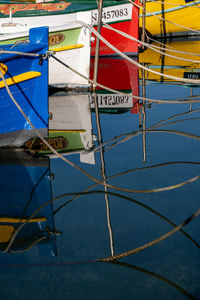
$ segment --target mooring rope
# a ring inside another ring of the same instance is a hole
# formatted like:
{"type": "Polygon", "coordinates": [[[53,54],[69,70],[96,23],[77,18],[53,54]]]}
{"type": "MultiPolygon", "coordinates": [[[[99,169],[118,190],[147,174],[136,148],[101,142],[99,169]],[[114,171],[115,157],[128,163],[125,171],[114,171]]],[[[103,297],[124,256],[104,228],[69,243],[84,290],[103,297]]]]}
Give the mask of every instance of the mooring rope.
{"type": "MultiPolygon", "coordinates": [[[[108,141],[104,142],[101,146],[105,147],[104,148],[104,152],[108,147],[110,149],[117,145],[126,141],[135,136],[137,136],[142,133],[140,129],[139,131],[135,131],[127,134],[122,134],[113,138],[108,141]],[[112,142],[113,144],[109,146],[105,146],[110,143],[112,142]],[[118,142],[115,141],[119,139],[121,139],[119,138],[123,139],[118,142]],[[116,143],[113,143],[114,142],[116,143]]],[[[195,113],[200,111],[199,109],[197,109],[195,110],[189,111],[172,116],[153,125],[147,128],[146,131],[150,130],[149,131],[162,125],[165,126],[169,124],[170,123],[164,124],[163,123],[173,120],[175,118],[185,115],[195,113]]],[[[197,139],[195,140],[200,140],[200,136],[188,134],[184,132],[173,131],[174,134],[178,134],[184,136],[188,138],[197,139]]],[[[100,146],[98,146],[93,149],[94,152],[98,151],[99,147],[100,146]]],[[[165,131],[166,133],[168,132],[166,131],[165,131]]]]}
{"type": "MultiPolygon", "coordinates": [[[[119,259],[124,258],[133,254],[139,253],[140,252],[162,241],[171,236],[182,229],[182,228],[188,224],[200,214],[200,208],[199,208],[191,215],[179,225],[174,227],[174,228],[158,238],[151,241],[140,246],[113,256],[112,256],[101,258],[94,259],[93,262],[110,262],[119,259]]],[[[29,220],[35,217],[39,212],[41,210],[46,206],[54,202],[56,198],[55,198],[48,201],[42,205],[30,216],[28,220],[29,220]]],[[[9,244],[4,252],[7,252],[14,241],[14,240],[16,236],[22,228],[27,223],[23,222],[18,228],[15,232],[10,241],[9,244]]],[[[94,190],[94,192],[90,191],[92,192],[82,193],[68,193],[68,195],[77,195],[81,194],[84,195],[96,193],[94,190]]],[[[105,191],[99,191],[97,192],[101,192],[105,193],[105,191]]]]}
{"type": "MultiPolygon", "coordinates": [[[[137,253],[147,248],[156,244],[170,236],[178,231],[193,220],[196,217],[200,214],[200,209],[197,210],[197,211],[188,218],[181,224],[175,227],[174,229],[163,235],[157,239],[145,244],[141,246],[114,256],[105,258],[101,258],[94,261],[99,262],[103,262],[110,261],[125,257],[132,254],[137,253]]],[[[78,167],[78,169],[90,178],[102,185],[102,182],[93,177],[82,169],[77,166],[58,153],[40,134],[26,115],[21,108],[14,98],[0,69],[0,74],[3,80],[8,93],[10,97],[19,110],[27,121],[31,126],[36,133],[52,152],[68,163],[76,168],[78,167]]],[[[106,184],[106,186],[123,191],[129,191],[136,192],[138,191],[132,190],[123,189],[106,184]]],[[[14,235],[11,240],[8,246],[5,250],[5,252],[7,252],[16,236],[14,235]]],[[[155,191],[155,190],[159,191],[164,190],[162,189],[168,190],[168,188],[161,188],[159,189],[154,189],[147,191],[139,191],[142,192],[146,192],[155,191]]],[[[20,226],[24,226],[31,218],[38,213],[38,210],[34,212],[30,218],[28,218],[26,222],[20,226]]],[[[187,184],[188,183],[198,179],[200,176],[196,176],[187,181],[187,184]]],[[[40,210],[45,206],[52,202],[52,200],[50,200],[40,207],[40,210]]],[[[182,182],[182,185],[174,185],[172,188],[172,185],[170,189],[178,186],[178,187],[183,185],[186,184],[185,182],[182,182]]],[[[20,227],[19,227],[17,233],[22,228],[20,227]]]]}
{"type": "MultiPolygon", "coordinates": [[[[171,100],[171,101],[155,99],[145,98],[146,97],[141,97],[134,95],[131,96],[133,97],[140,100],[149,101],[160,103],[181,103],[181,102],[181,100],[175,101],[171,100]]],[[[85,79],[89,81],[90,83],[94,83],[93,80],[92,80],[65,64],[60,60],[54,56],[52,51],[51,51],[47,54],[50,55],[55,59],[64,65],[73,72],[85,79]]],[[[14,53],[20,55],[25,55],[27,54],[29,56],[41,56],[40,54],[28,53],[21,52],[15,51],[10,51],[0,50],[0,53],[14,53]]],[[[98,83],[97,83],[99,87],[106,89],[112,92],[127,96],[127,93],[123,93],[105,86],[98,83]]],[[[187,82],[194,83],[198,83],[198,81],[200,82],[200,80],[189,80],[185,81],[187,82]]],[[[191,99],[190,103],[197,103],[200,101],[192,100],[191,99]]],[[[172,77],[173,79],[176,78],[182,80],[180,81],[184,81],[186,80],[182,78],[172,77]]],[[[144,69],[145,67],[139,64],[138,68],[142,68],[144,69]]],[[[165,74],[157,72],[156,73],[160,75],[165,76],[165,74]]],[[[145,68],[149,71],[155,72],[148,68],[145,68]]],[[[166,77],[170,77],[172,76],[166,75],[166,77]]],[[[182,102],[183,103],[185,103],[185,101],[182,102]]],[[[131,36],[128,37],[131,38],[131,36]]],[[[133,59],[132,62],[134,62],[133,59]]]]}
{"type": "MultiPolygon", "coordinates": [[[[160,43],[157,41],[153,39],[152,40],[152,41],[157,43],[161,45],[159,46],[151,44],[151,46],[152,48],[161,49],[161,48],[166,51],[168,52],[172,52],[186,55],[196,56],[200,56],[200,54],[198,53],[187,52],[178,50],[175,48],[171,46],[161,43],[160,43]]],[[[165,53],[164,54],[165,56],[165,53]]],[[[175,57],[176,59],[176,56],[175,57]]]]}
{"type": "MultiPolygon", "coordinates": [[[[163,103],[168,104],[186,104],[188,101],[188,100],[169,100],[155,99],[138,96],[137,96],[133,94],[129,94],[113,89],[101,84],[97,82],[96,81],[96,85],[103,89],[107,90],[114,93],[124,96],[128,96],[127,95],[131,97],[139,100],[153,102],[163,104],[163,103]]],[[[93,80],[88,77],[87,77],[79,72],[62,61],[55,56],[53,55],[51,55],[51,57],[70,70],[81,77],[87,80],[88,80],[88,82],[93,84],[94,82],[93,80]]],[[[190,100],[189,99],[189,103],[200,103],[200,100],[190,100]]]]}
{"type": "Polygon", "coordinates": [[[132,190],[120,188],[119,187],[115,187],[106,183],[107,184],[104,184],[100,181],[89,174],[78,166],[73,163],[64,157],[53,148],[43,137],[37,130],[25,114],[14,98],[11,92],[1,71],[0,69],[0,74],[5,84],[7,91],[9,95],[12,100],[24,117],[28,122],[31,126],[35,132],[47,146],[51,151],[66,162],[80,171],[94,181],[102,185],[115,189],[128,192],[134,193],[146,193],[162,191],[172,189],[183,186],[184,185],[199,179],[199,176],[198,176],[191,178],[190,179],[175,185],[168,187],[161,188],[148,190],[136,190],[130,189],[132,190]]]}
{"type": "MultiPolygon", "coordinates": [[[[168,233],[159,238],[158,239],[144,245],[137,248],[135,248],[127,252],[122,253],[111,257],[103,258],[98,259],[97,261],[109,261],[124,257],[143,250],[146,248],[151,246],[166,238],[179,230],[184,226],[187,224],[196,216],[200,213],[199,209],[196,214],[192,215],[192,217],[190,217],[191,220],[187,219],[184,223],[178,226],[168,233]]],[[[46,141],[35,128],[31,122],[22,110],[14,98],[11,93],[4,77],[0,69],[0,74],[4,82],[7,89],[8,93],[15,104],[19,110],[35,131],[41,139],[49,148],[52,152],[56,154],[63,159],[68,163],[69,163],[75,167],[77,167],[77,166],[62,156],[47,142],[46,141]]],[[[33,215],[29,218],[27,219],[25,223],[21,224],[15,232],[10,241],[4,252],[8,252],[10,248],[15,239],[17,234],[26,223],[38,213],[38,211],[35,211],[33,215]]],[[[195,177],[187,181],[187,183],[192,182],[200,177],[198,176],[195,177]]],[[[103,185],[113,188],[113,186],[104,183],[103,185]]],[[[127,189],[123,189],[116,187],[115,188],[120,190],[127,191],[127,189]]],[[[95,179],[96,182],[101,184],[103,183],[95,179]]],[[[182,182],[182,185],[187,184],[184,182],[182,182]]],[[[46,205],[52,202],[50,200],[46,205]]],[[[40,207],[41,210],[44,206],[44,205],[40,207]]],[[[87,172],[83,171],[85,172],[83,173],[87,175],[87,172]]],[[[90,178],[91,178],[90,174],[88,174],[90,178]]],[[[179,185],[175,185],[176,187],[179,185]]],[[[78,169],[80,170],[79,166],[78,169]]]]}
{"type": "Polygon", "coordinates": [[[44,235],[44,236],[38,238],[34,241],[26,248],[22,250],[10,250],[9,253],[24,253],[30,251],[33,247],[45,240],[49,238],[49,237],[48,235],[44,235]]]}
{"type": "Polygon", "coordinates": [[[81,21],[77,22],[79,23],[86,27],[95,35],[104,43],[111,49],[120,56],[122,57],[134,65],[135,65],[139,68],[155,74],[160,76],[168,78],[181,82],[196,84],[200,84],[200,80],[194,80],[178,77],[172,76],[162,73],[156,71],[146,67],[132,59],[128,56],[120,51],[110,43],[95,30],[92,26],[85,23],[81,21]]]}
{"type": "MultiPolygon", "coordinates": [[[[189,31],[198,33],[199,35],[200,31],[198,30],[197,30],[184,26],[180,24],[178,24],[174,22],[168,20],[158,16],[154,13],[147,10],[145,11],[149,14],[150,14],[155,17],[158,18],[158,19],[166,22],[176,26],[179,27],[183,28],[189,31]]],[[[135,3],[131,0],[127,0],[131,3],[138,8],[143,10],[143,7],[135,3]]],[[[188,5],[184,5],[183,7],[186,6],[188,5]]]]}
{"type": "MultiPolygon", "coordinates": [[[[148,167],[137,168],[126,171],[107,177],[106,180],[109,180],[118,177],[122,175],[141,170],[151,169],[154,168],[166,166],[176,164],[186,164],[199,165],[200,163],[200,162],[184,161],[173,161],[175,162],[171,162],[161,163],[156,165],[146,166],[148,167]]],[[[124,195],[108,192],[109,195],[122,198],[125,200],[131,201],[149,211],[165,221],[174,227],[178,226],[177,225],[169,219],[158,212],[149,206],[137,200],[124,195]]],[[[76,196],[60,205],[53,213],[54,216],[56,214],[67,205],[75,200],[76,200],[82,196],[82,194],[81,194],[76,195],[76,196]]],[[[182,229],[180,229],[180,232],[184,235],[199,249],[200,249],[200,245],[188,234],[182,229]]],[[[88,192],[93,188],[94,188],[99,184],[93,184],[84,190],[83,193],[87,193],[88,192]]],[[[54,200],[58,200],[64,197],[70,196],[67,194],[63,194],[54,198],[54,200]]]]}
{"type": "Polygon", "coordinates": [[[168,279],[168,278],[156,273],[138,266],[128,263],[120,261],[112,261],[114,262],[109,262],[113,265],[119,266],[124,268],[124,267],[135,271],[135,270],[141,273],[143,273],[151,277],[159,280],[167,284],[178,291],[178,292],[182,294],[188,298],[192,300],[199,300],[191,294],[189,292],[173,281],[168,279]]]}
{"type": "MultiPolygon", "coordinates": [[[[199,136],[192,134],[180,131],[170,130],[155,130],[153,129],[155,128],[151,127],[145,130],[141,130],[132,132],[128,134],[123,134],[119,136],[113,138],[108,141],[103,143],[102,146],[104,146],[108,144],[121,138],[123,138],[124,139],[118,142],[114,142],[116,143],[110,146],[106,146],[110,148],[111,148],[117,145],[118,144],[122,143],[125,141],[126,141],[135,136],[137,136],[144,133],[169,133],[178,135],[196,140],[200,141],[200,136],[199,136]]],[[[92,151],[96,152],[99,148],[99,146],[98,146],[92,151]]]]}
{"type": "MultiPolygon", "coordinates": [[[[140,43],[146,47],[149,48],[154,51],[165,56],[166,56],[177,59],[178,60],[187,61],[189,62],[200,63],[200,60],[196,60],[184,58],[177,56],[171,55],[157,49],[157,47],[155,47],[147,43],[141,41],[120,30],[118,30],[105,23],[104,23],[103,27],[107,27],[106,28],[115,32],[129,39],[137,42],[140,43]]],[[[166,51],[168,51],[167,48],[166,51]]],[[[200,54],[198,55],[199,57],[200,55],[200,54]]],[[[185,52],[184,54],[186,54],[185,52]]]]}
{"type": "Polygon", "coordinates": [[[41,56],[41,54],[35,53],[30,53],[17,51],[13,51],[0,49],[0,54],[15,54],[25,56],[37,57],[41,56]]]}
{"type": "Polygon", "coordinates": [[[109,257],[97,259],[97,261],[103,262],[107,262],[119,259],[124,258],[133,254],[139,253],[140,252],[162,241],[171,236],[182,229],[185,225],[189,224],[192,220],[200,214],[200,208],[199,208],[190,216],[182,223],[174,228],[170,231],[156,239],[152,241],[141,246],[137,247],[125,252],[109,257]]]}
{"type": "Polygon", "coordinates": [[[69,160],[61,154],[56,151],[45,139],[38,131],[23,111],[20,106],[14,98],[8,86],[3,74],[2,73],[0,69],[0,74],[5,84],[5,86],[10,97],[18,109],[33,129],[33,130],[40,138],[49,149],[56,155],[64,161],[81,172],[89,178],[99,184],[105,186],[109,187],[113,189],[130,193],[148,193],[159,192],[179,188],[183,186],[193,182],[199,179],[200,175],[191,178],[185,181],[172,185],[164,187],[159,188],[142,190],[134,189],[130,189],[122,188],[108,184],[109,183],[103,183],[99,180],[92,176],[87,172],[69,160]]]}
{"type": "MultiPolygon", "coordinates": [[[[178,3],[166,2],[164,1],[150,0],[149,1],[147,0],[146,3],[152,2],[158,4],[158,3],[161,4],[167,5],[178,6],[179,7],[180,6],[184,8],[185,7],[190,7],[191,5],[187,3],[181,5],[178,3]]],[[[195,1],[191,1],[195,4],[196,4],[195,1]]]]}

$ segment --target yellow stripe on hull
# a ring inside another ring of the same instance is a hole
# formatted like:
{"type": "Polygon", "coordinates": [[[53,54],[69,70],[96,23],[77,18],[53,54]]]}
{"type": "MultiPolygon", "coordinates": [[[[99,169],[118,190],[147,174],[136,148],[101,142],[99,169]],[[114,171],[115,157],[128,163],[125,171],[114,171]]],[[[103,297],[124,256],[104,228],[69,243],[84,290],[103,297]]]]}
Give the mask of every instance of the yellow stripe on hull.
{"type": "MultiPolygon", "coordinates": [[[[164,1],[153,1],[155,2],[147,1],[146,4],[146,10],[145,27],[148,32],[152,35],[160,35],[166,33],[166,34],[178,32],[184,32],[191,31],[183,27],[191,28],[189,29],[193,30],[200,30],[200,5],[198,0],[197,4],[190,2],[186,5],[184,0],[166,0],[168,1],[162,0],[164,1]],[[168,21],[165,21],[159,18],[163,18],[168,21]],[[151,16],[151,13],[156,14],[151,16]]],[[[142,9],[140,9],[139,27],[142,27],[142,9]]]]}
{"type": "Polygon", "coordinates": [[[2,63],[0,63],[0,69],[3,75],[7,72],[8,69],[6,65],[2,63]]]}
{"type": "MultiPolygon", "coordinates": [[[[170,42],[166,44],[166,48],[159,48],[160,52],[161,51],[165,53],[163,54],[159,54],[150,49],[147,49],[143,52],[139,53],[139,62],[147,67],[152,70],[162,73],[166,75],[183,78],[185,72],[196,73],[194,72],[200,73],[200,69],[199,56],[196,56],[195,53],[198,55],[200,47],[200,41],[188,41],[186,42],[178,41],[175,42],[170,42]],[[187,55],[183,53],[170,52],[166,50],[168,47],[172,50],[176,50],[181,52],[192,53],[194,55],[187,55]],[[194,60],[194,62],[186,61],[181,59],[186,59],[194,60]],[[175,56],[176,57],[170,57],[164,54],[168,54],[175,56]],[[177,60],[176,56],[182,58],[177,60]]],[[[145,76],[146,80],[154,81],[161,82],[159,81],[166,82],[174,82],[175,80],[147,71],[145,71],[145,76]]],[[[139,71],[139,78],[142,79],[141,69],[139,71]]]]}
{"type": "MultiPolygon", "coordinates": [[[[0,220],[1,223],[24,223],[27,221],[27,223],[39,222],[43,222],[47,220],[47,218],[43,217],[38,217],[28,220],[24,218],[23,219],[15,217],[1,217],[0,220]]],[[[0,243],[4,243],[9,241],[11,237],[15,230],[15,228],[11,225],[0,225],[0,243]]]]}
{"type": "Polygon", "coordinates": [[[27,222],[28,223],[40,222],[44,222],[48,219],[45,217],[39,217],[33,218],[29,220],[28,218],[12,217],[0,217],[0,223],[23,223],[27,222]]]}
{"type": "Polygon", "coordinates": [[[50,50],[52,50],[56,52],[65,51],[69,50],[78,49],[84,47],[84,45],[82,44],[75,44],[71,45],[65,46],[54,48],[55,47],[50,47],[50,50]]]}
{"type": "MultiPolygon", "coordinates": [[[[16,84],[27,80],[35,78],[41,76],[41,73],[40,72],[30,71],[28,72],[26,72],[19,75],[17,75],[13,77],[6,79],[6,82],[8,86],[16,84]]],[[[4,88],[5,86],[5,84],[3,80],[1,81],[0,82],[0,88],[4,88]]]]}
{"type": "MultiPolygon", "coordinates": [[[[187,72],[187,70],[184,71],[184,70],[180,68],[172,69],[166,67],[165,69],[160,68],[155,68],[151,67],[150,69],[154,71],[162,73],[165,75],[173,76],[175,77],[184,78],[184,72],[187,72]]],[[[153,82],[153,81],[158,82],[164,82],[168,83],[173,82],[177,82],[172,78],[168,78],[164,76],[160,75],[147,71],[145,71],[145,79],[153,82]]],[[[142,79],[143,74],[142,76],[141,69],[139,72],[139,78],[142,79]]]]}

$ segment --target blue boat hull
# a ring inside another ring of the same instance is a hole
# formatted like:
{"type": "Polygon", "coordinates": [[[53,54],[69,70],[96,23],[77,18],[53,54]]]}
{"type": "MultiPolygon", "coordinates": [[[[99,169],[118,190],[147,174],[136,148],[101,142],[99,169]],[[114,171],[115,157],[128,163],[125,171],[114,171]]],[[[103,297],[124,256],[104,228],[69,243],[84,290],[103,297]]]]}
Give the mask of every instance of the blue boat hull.
{"type": "Polygon", "coordinates": [[[55,232],[55,227],[53,213],[53,205],[51,202],[52,197],[50,169],[49,157],[37,158],[32,158],[24,152],[18,150],[17,152],[12,149],[0,149],[0,171],[3,176],[0,182],[0,252],[4,252],[7,248],[8,253],[21,253],[31,251],[33,247],[37,247],[41,255],[56,256],[56,236],[50,232],[55,232]],[[21,228],[8,248],[9,243],[15,232],[21,225],[21,228]],[[33,215],[37,210],[37,214],[33,215]]]}
{"type": "MultiPolygon", "coordinates": [[[[4,76],[10,90],[15,100],[28,118],[31,123],[26,120],[11,98],[4,84],[3,80],[0,80],[0,147],[7,146],[15,147],[22,146],[28,139],[37,135],[33,129],[31,124],[44,136],[47,136],[48,122],[48,59],[43,59],[39,56],[31,56],[11,54],[0,54],[0,62],[2,67],[6,70],[4,76]]],[[[24,53],[28,53],[45,54],[48,49],[48,28],[46,27],[31,29],[29,34],[30,42],[17,44],[15,46],[11,45],[3,46],[3,50],[23,52],[24,53]]]]}

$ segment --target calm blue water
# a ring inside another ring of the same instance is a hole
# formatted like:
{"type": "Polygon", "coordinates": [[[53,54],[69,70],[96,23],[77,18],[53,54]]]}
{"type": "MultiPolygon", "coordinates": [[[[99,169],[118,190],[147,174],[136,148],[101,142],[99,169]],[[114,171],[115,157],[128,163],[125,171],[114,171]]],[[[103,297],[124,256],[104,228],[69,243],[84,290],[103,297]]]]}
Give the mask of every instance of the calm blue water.
{"type": "MultiPolygon", "coordinates": [[[[1,178],[1,216],[27,217],[47,201],[51,202],[42,208],[37,214],[41,221],[25,224],[16,236],[20,240],[12,242],[6,254],[7,238],[14,227],[19,229],[19,219],[13,223],[2,221],[0,225],[0,278],[1,282],[0,291],[1,299],[105,299],[200,299],[200,216],[196,217],[179,231],[154,245],[149,244],[147,248],[131,255],[125,256],[112,262],[97,262],[96,260],[128,251],[154,241],[182,223],[199,209],[200,141],[200,103],[190,103],[189,99],[199,99],[200,86],[188,86],[175,82],[152,81],[148,78],[145,88],[146,97],[163,100],[187,100],[187,103],[145,103],[137,113],[131,113],[130,109],[123,113],[100,112],[100,120],[103,148],[98,147],[98,140],[94,145],[95,164],[81,163],[80,153],[64,156],[100,182],[105,175],[108,184],[114,187],[105,189],[79,170],[58,158],[48,157],[34,160],[20,159],[20,152],[12,159],[5,160],[2,153],[0,166],[1,178]],[[162,191],[157,191],[158,188],[166,188],[162,191]],[[187,181],[194,178],[193,182],[187,181]]],[[[92,133],[98,137],[98,133],[95,113],[92,109],[92,133]]],[[[140,73],[138,74],[139,92],[142,96],[142,83],[140,73]]],[[[194,68],[189,67],[191,72],[199,72],[197,63],[194,68]]],[[[182,66],[175,76],[183,77],[182,66]]]]}

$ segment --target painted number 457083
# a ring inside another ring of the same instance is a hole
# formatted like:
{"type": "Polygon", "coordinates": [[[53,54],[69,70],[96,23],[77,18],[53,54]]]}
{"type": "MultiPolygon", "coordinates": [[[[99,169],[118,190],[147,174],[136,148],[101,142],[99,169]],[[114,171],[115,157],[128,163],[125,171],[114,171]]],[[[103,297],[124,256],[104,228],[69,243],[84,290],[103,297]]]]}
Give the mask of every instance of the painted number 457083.
{"type": "MultiPolygon", "coordinates": [[[[127,7],[123,7],[123,8],[114,9],[104,10],[102,14],[102,17],[103,21],[110,21],[118,19],[122,20],[123,19],[127,19],[125,18],[129,17],[129,11],[127,7]]],[[[92,17],[93,21],[97,21],[98,15],[96,11],[94,13],[93,11],[92,17]]]]}

